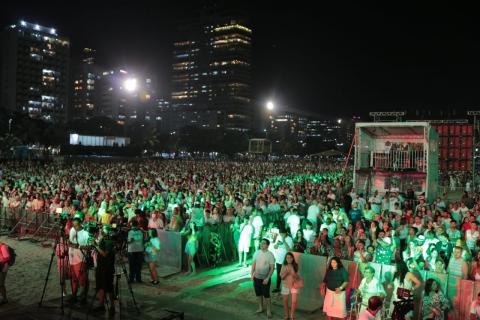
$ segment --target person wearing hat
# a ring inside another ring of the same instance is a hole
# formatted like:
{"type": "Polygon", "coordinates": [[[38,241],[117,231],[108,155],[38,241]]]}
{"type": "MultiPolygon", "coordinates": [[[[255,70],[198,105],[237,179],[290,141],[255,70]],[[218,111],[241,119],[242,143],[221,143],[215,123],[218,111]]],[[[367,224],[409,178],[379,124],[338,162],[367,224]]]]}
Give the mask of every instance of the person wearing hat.
{"type": "Polygon", "coordinates": [[[114,244],[111,238],[111,234],[112,230],[110,225],[104,224],[101,230],[101,236],[97,239],[95,241],[94,247],[98,253],[97,258],[97,266],[95,274],[96,276],[96,289],[98,292],[99,302],[100,304],[97,310],[105,310],[105,294],[108,294],[110,310],[109,311],[111,314],[115,312],[114,297],[113,290],[114,286],[113,285],[115,269],[114,265],[115,261],[115,257],[114,244]]]}

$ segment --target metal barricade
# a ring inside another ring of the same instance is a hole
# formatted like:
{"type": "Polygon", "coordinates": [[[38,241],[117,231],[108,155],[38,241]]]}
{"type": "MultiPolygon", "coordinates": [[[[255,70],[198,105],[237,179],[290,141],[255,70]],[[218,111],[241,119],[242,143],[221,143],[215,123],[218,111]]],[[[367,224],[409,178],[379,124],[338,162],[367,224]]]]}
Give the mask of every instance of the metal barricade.
{"type": "Polygon", "coordinates": [[[370,157],[370,168],[384,169],[395,170],[393,171],[409,169],[414,170],[421,172],[426,172],[426,152],[424,151],[410,150],[412,151],[392,150],[388,152],[386,151],[372,151],[370,157]]]}

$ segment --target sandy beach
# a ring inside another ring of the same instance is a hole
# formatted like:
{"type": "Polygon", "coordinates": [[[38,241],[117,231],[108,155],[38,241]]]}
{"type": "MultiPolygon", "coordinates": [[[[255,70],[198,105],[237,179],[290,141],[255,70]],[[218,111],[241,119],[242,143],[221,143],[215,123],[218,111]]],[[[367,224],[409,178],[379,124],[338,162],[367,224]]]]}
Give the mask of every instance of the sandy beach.
{"type": "MultiPolygon", "coordinates": [[[[134,295],[141,310],[143,319],[158,319],[163,308],[184,312],[187,319],[266,319],[266,315],[253,315],[256,305],[255,298],[249,275],[249,268],[237,268],[234,264],[212,269],[204,269],[194,276],[186,276],[181,273],[161,279],[159,286],[154,286],[149,283],[150,278],[147,268],[143,268],[143,284],[134,283],[132,287],[134,295]]],[[[15,319],[8,315],[13,311],[22,309],[38,315],[41,313],[34,311],[40,300],[51,256],[52,248],[28,241],[21,241],[3,236],[0,240],[10,245],[16,250],[17,258],[15,265],[9,270],[6,283],[9,300],[8,304],[0,307],[0,319],[15,319]]],[[[59,279],[54,258],[45,296],[45,305],[60,306],[60,290],[59,279]]],[[[122,307],[123,312],[121,318],[137,318],[132,300],[125,281],[122,276],[120,282],[122,307]]],[[[272,295],[274,319],[283,319],[283,313],[280,295],[272,295]]],[[[316,319],[323,318],[321,310],[312,314],[298,313],[297,319],[316,319]]],[[[81,314],[78,318],[82,319],[86,307],[75,306],[75,314],[81,314]]],[[[91,288],[94,288],[94,271],[90,271],[91,288]]],[[[31,316],[28,319],[44,319],[39,317],[31,316]]],[[[58,314],[60,310],[53,310],[51,314],[58,314]]],[[[97,314],[89,317],[95,319],[97,314]]]]}

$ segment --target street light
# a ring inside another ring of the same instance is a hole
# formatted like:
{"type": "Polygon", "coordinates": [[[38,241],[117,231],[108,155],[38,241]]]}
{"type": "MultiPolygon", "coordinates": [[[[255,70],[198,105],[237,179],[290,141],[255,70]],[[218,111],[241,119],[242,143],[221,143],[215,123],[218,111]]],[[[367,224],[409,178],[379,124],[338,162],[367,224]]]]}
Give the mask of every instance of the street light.
{"type": "Polygon", "coordinates": [[[137,79],[133,78],[131,78],[124,81],[124,85],[125,89],[129,92],[133,92],[136,91],[137,87],[137,79]]]}
{"type": "Polygon", "coordinates": [[[272,101],[268,101],[266,105],[267,110],[272,111],[273,111],[273,110],[275,107],[274,103],[272,101]]]}

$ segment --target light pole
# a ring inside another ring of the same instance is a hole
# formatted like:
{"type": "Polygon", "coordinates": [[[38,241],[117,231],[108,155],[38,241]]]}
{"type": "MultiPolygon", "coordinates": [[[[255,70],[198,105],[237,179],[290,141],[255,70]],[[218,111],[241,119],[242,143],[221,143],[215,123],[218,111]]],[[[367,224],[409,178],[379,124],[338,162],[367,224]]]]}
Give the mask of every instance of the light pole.
{"type": "MultiPolygon", "coordinates": [[[[123,85],[123,86],[125,90],[128,94],[128,98],[130,102],[130,107],[125,109],[127,114],[127,120],[129,116],[127,112],[131,112],[131,110],[129,111],[126,110],[132,109],[132,104],[138,105],[134,99],[135,94],[137,93],[138,87],[138,83],[136,78],[128,78],[124,80],[123,85]]],[[[125,121],[123,125],[124,131],[124,136],[128,135],[127,134],[127,122],[129,121],[125,121]]]]}
{"type": "Polygon", "coordinates": [[[472,182],[474,193],[476,190],[476,176],[475,178],[476,172],[476,157],[477,149],[476,142],[477,126],[477,122],[476,118],[480,115],[480,111],[468,111],[467,114],[474,117],[473,134],[473,140],[472,145],[473,149],[472,152],[473,156],[472,163],[472,182]]]}
{"type": "Polygon", "coordinates": [[[9,123],[9,127],[8,132],[10,136],[11,133],[11,125],[13,121],[13,120],[11,117],[8,122],[9,123]]]}
{"type": "Polygon", "coordinates": [[[265,132],[265,138],[268,138],[268,131],[270,131],[272,123],[271,118],[273,112],[275,108],[275,104],[273,101],[269,100],[266,104],[265,106],[267,113],[267,122],[265,132]]]}

